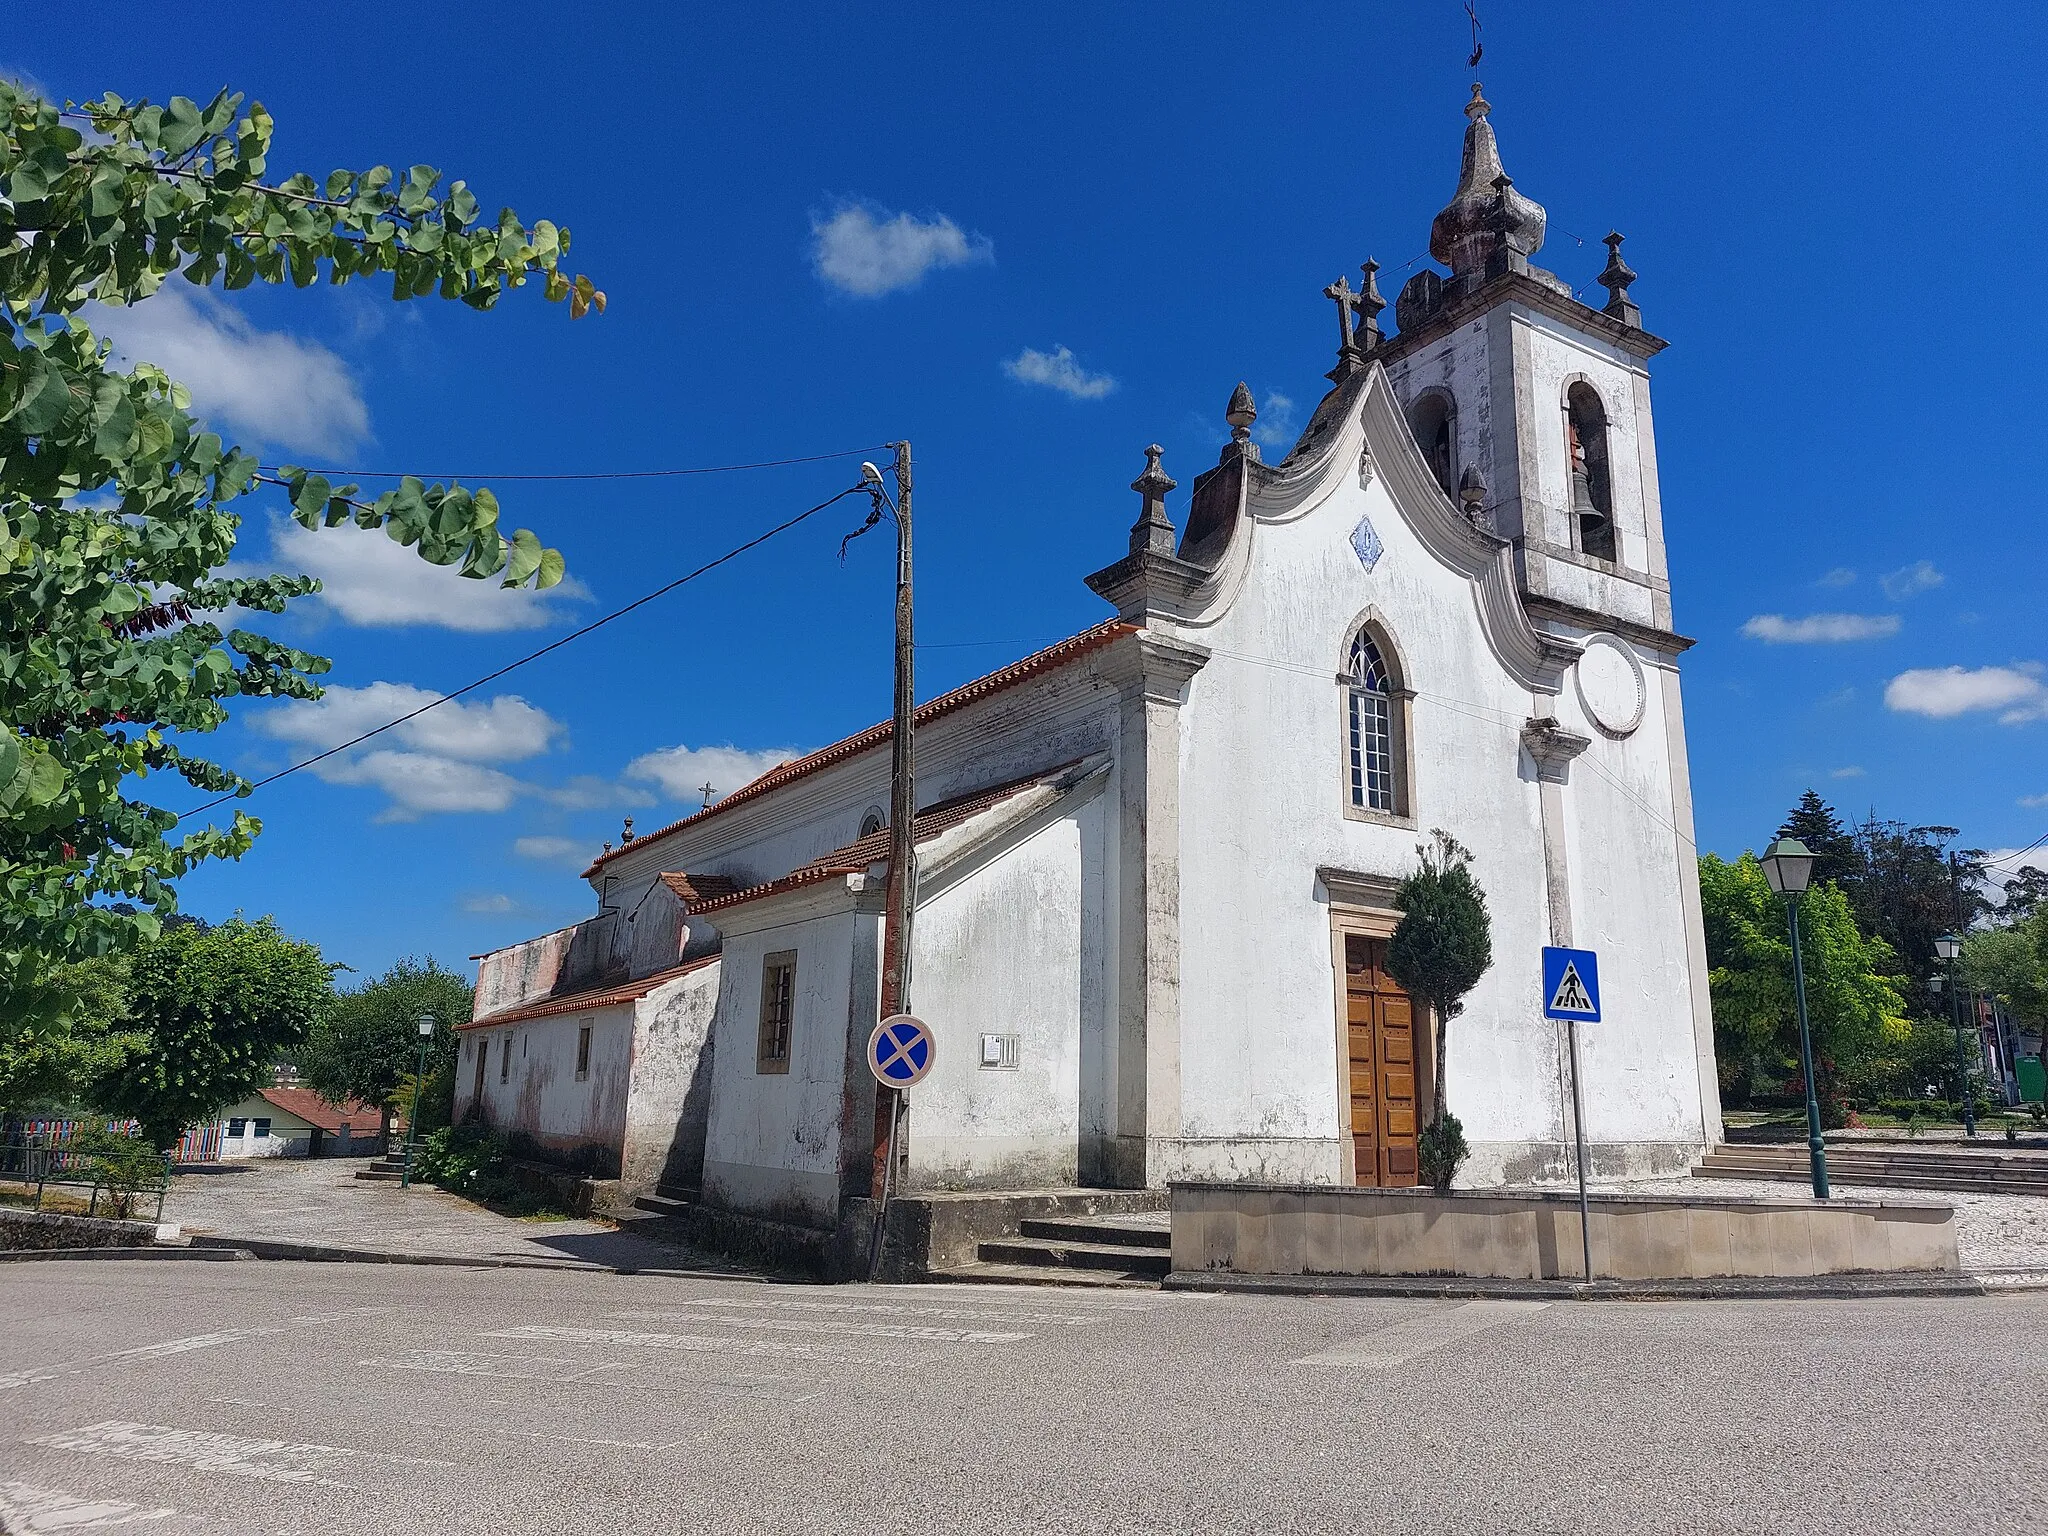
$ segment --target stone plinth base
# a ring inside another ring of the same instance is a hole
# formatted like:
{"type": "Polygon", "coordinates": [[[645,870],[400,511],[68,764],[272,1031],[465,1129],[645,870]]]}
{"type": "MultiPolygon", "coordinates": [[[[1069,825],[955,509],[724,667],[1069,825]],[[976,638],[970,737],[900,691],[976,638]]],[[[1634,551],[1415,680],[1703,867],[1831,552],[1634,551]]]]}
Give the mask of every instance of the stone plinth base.
{"type": "MultiPolygon", "coordinates": [[[[1461,1276],[1535,1280],[1584,1278],[1577,1194],[1454,1192],[1249,1184],[1175,1183],[1171,1188],[1173,1269],[1176,1276],[1218,1272],[1260,1275],[1461,1276]]],[[[1809,1276],[1871,1272],[1958,1272],[1959,1264],[1952,1207],[1874,1201],[1599,1195],[1589,1201],[1593,1277],[1614,1280],[1809,1276]]]]}

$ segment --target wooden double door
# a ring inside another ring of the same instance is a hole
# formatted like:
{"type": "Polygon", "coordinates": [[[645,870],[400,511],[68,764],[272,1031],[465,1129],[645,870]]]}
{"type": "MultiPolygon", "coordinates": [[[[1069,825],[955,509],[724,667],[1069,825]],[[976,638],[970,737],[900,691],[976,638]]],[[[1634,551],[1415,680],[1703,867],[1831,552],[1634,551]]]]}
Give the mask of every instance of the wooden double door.
{"type": "Polygon", "coordinates": [[[1416,1010],[1410,998],[1385,970],[1387,940],[1348,933],[1343,937],[1349,1070],[1349,1115],[1357,1186],[1412,1187],[1418,1184],[1417,1132],[1416,1010]]]}

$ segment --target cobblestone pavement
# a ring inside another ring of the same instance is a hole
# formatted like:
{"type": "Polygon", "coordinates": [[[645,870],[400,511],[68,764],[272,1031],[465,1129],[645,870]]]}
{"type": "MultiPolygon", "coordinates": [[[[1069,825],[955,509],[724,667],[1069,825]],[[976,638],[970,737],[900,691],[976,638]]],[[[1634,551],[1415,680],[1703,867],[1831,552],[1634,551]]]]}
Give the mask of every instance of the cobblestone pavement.
{"type": "Polygon", "coordinates": [[[344,1532],[576,1536],[970,1532],[979,1535],[1400,1532],[1407,1536],[1715,1536],[2039,1532],[2048,1498],[2048,1294],[1936,1299],[1579,1303],[1202,1295],[956,1286],[786,1286],[729,1278],[338,1264],[43,1261],[0,1268],[0,1529],[197,1531],[299,1536],[344,1532]]]}
{"type": "MultiPolygon", "coordinates": [[[[2048,1196],[1999,1196],[1965,1192],[1855,1185],[1836,1187],[1832,1192],[1838,1200],[1881,1200],[1907,1203],[1948,1205],[1954,1207],[1959,1256],[1964,1270],[2027,1268],[2048,1270],[2048,1196]]],[[[1708,1179],[1687,1177],[1610,1186],[1588,1185],[1618,1193],[1680,1193],[1690,1196],[1717,1196],[1774,1199],[1812,1199],[1807,1186],[1785,1181],[1708,1179]]]]}
{"type": "Polygon", "coordinates": [[[537,1221],[502,1216],[435,1187],[356,1179],[360,1159],[330,1158],[229,1161],[186,1168],[175,1175],[163,1219],[180,1224],[187,1233],[289,1241],[394,1253],[502,1259],[580,1260],[610,1265],[673,1267],[690,1264],[692,1254],[588,1220],[537,1221]]]}

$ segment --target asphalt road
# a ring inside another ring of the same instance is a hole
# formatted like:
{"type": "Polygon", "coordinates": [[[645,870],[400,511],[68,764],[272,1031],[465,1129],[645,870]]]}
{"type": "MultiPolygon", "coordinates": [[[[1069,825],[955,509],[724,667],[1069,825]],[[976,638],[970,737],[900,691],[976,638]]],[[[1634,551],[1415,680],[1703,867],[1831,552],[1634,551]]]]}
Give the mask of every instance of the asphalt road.
{"type": "Polygon", "coordinates": [[[2042,1531],[2048,1502],[2048,1293],[1980,1299],[1548,1305],[946,1287],[818,1288],[706,1279],[331,1264],[59,1261],[0,1265],[0,1525],[11,1531],[233,1531],[239,1536],[334,1536],[338,1533],[1051,1532],[1801,1532],[2042,1531]]]}

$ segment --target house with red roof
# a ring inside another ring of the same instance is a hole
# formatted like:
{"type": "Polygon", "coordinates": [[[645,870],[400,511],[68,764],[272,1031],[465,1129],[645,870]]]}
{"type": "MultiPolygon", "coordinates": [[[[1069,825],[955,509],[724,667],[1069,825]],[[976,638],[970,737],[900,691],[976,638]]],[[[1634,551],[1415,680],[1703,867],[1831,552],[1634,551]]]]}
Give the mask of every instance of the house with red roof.
{"type": "MultiPolygon", "coordinates": [[[[1155,1188],[1175,1178],[1412,1186],[1438,1080],[1472,1150],[1458,1181],[1479,1187],[1570,1178],[1572,1103],[1582,1102],[1588,1158],[1611,1177],[1683,1172],[1721,1133],[1679,673],[1647,366],[1665,342],[1645,330],[1618,234],[1579,287],[1535,264],[1546,214],[1504,175],[1487,101],[1474,89],[1455,194],[1430,227],[1430,266],[1406,280],[1384,330],[1374,261],[1324,290],[1340,321],[1330,388],[1281,462],[1264,462],[1252,393],[1240,383],[1225,412],[1231,435],[1185,499],[1150,447],[1125,550],[1086,580],[1112,611],[1100,624],[917,708],[908,999],[936,1036],[935,1060],[901,1120],[896,1162],[904,1189],[1155,1188]],[[1439,830],[1466,849],[1492,912],[1494,961],[1454,1020],[1433,1022],[1387,971],[1399,887],[1439,830]],[[1540,994],[1545,946],[1597,949],[1605,1015],[1574,1057],[1540,994]]],[[[883,995],[892,730],[882,723],[776,769],[676,823],[608,848],[585,872],[597,909],[583,923],[483,957],[474,1017],[464,1028],[457,1105],[630,1186],[686,1187],[730,1217],[831,1233],[864,1219],[890,1121],[863,1059],[883,995]]]]}
{"type": "Polygon", "coordinates": [[[334,1106],[309,1089],[286,1083],[263,1088],[224,1111],[219,1118],[221,1158],[227,1159],[269,1157],[372,1156],[382,1152],[383,1112],[377,1107],[357,1100],[334,1106]]]}

